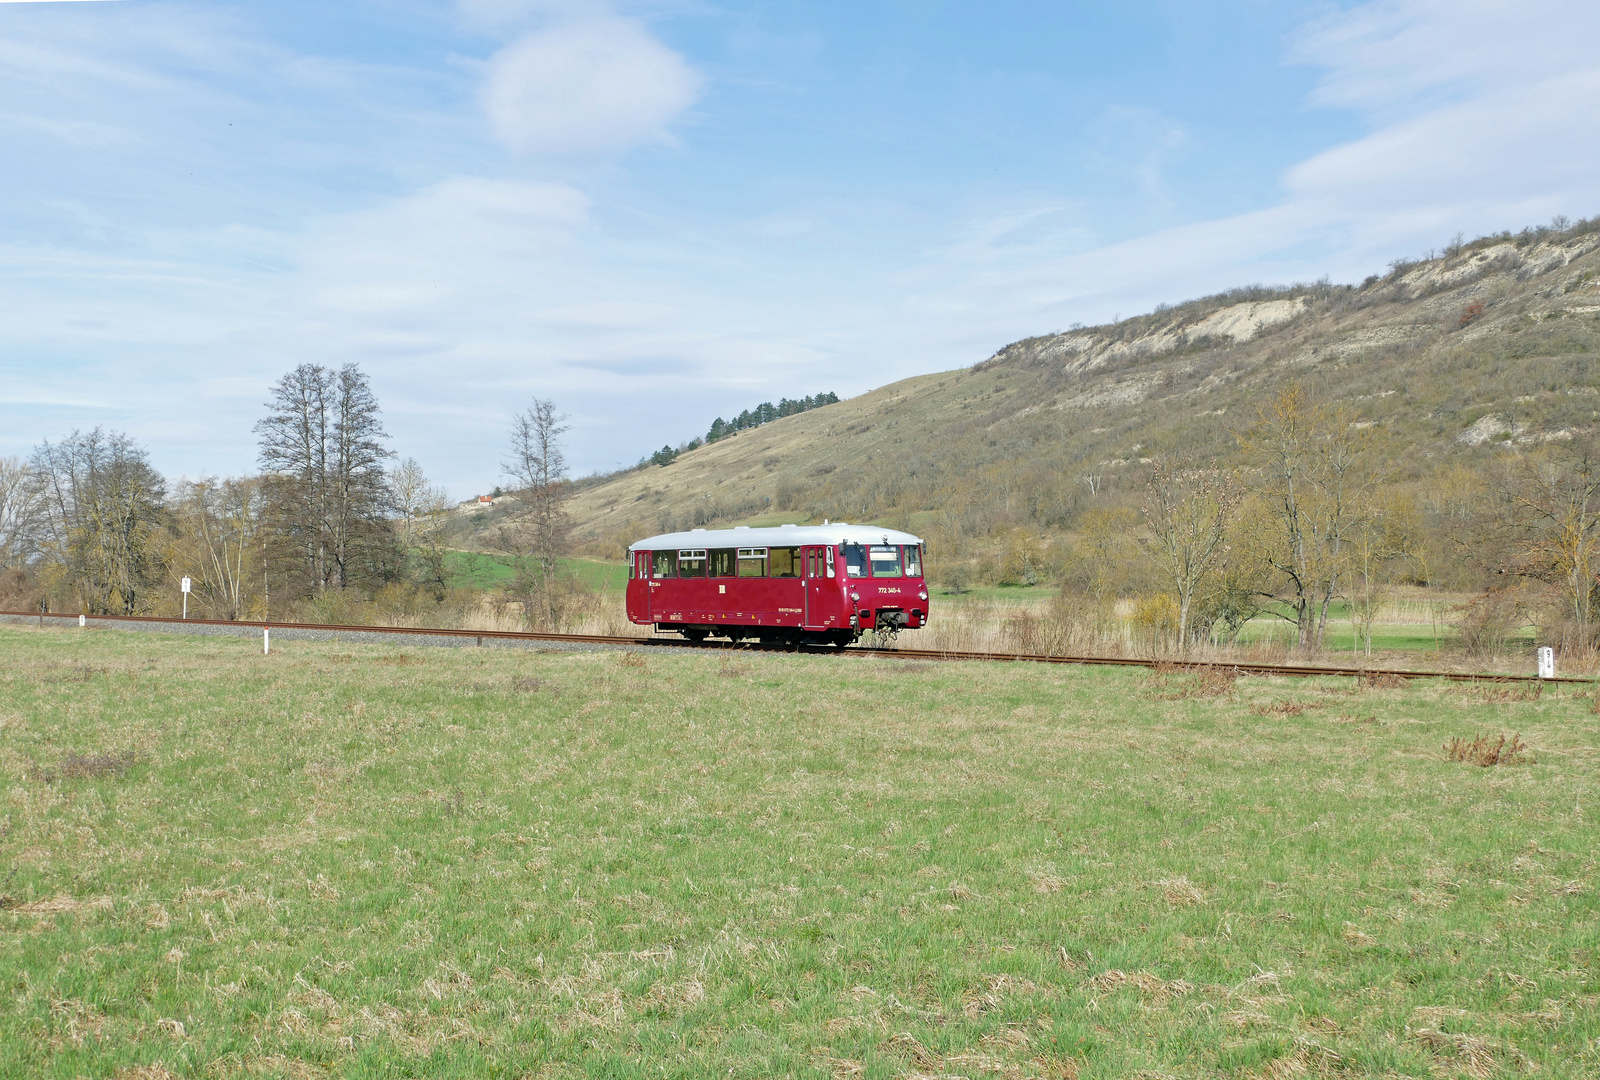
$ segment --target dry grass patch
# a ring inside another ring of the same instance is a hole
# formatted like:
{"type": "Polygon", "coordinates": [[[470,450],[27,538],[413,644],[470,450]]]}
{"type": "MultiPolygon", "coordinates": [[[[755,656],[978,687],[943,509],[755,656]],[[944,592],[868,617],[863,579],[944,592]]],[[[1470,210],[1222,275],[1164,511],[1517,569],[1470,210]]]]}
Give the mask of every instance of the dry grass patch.
{"type": "Polygon", "coordinates": [[[1160,889],[1165,902],[1174,907],[1189,907],[1205,904],[1205,893],[1185,876],[1180,876],[1175,878],[1161,879],[1155,883],[1155,887],[1160,889]]]}
{"type": "Polygon", "coordinates": [[[92,779],[108,777],[122,778],[135,763],[135,754],[131,751],[121,754],[112,754],[103,752],[82,754],[70,753],[63,756],[54,768],[35,768],[35,775],[49,784],[59,779],[92,779]]]}
{"type": "Polygon", "coordinates": [[[1235,690],[1239,672],[1233,668],[1204,665],[1185,665],[1163,662],[1152,665],[1150,670],[1157,700],[1167,701],[1191,699],[1206,699],[1227,696],[1235,690]]]}
{"type": "Polygon", "coordinates": [[[1110,993],[1125,987],[1131,987],[1159,1000],[1174,996],[1185,996],[1194,990],[1193,984],[1183,980],[1166,981],[1149,971],[1126,972],[1118,969],[1110,969],[1093,977],[1087,982],[1090,987],[1103,993],[1110,993]]]}
{"type": "Polygon", "coordinates": [[[1446,1074],[1459,1070],[1475,1080],[1484,1080],[1504,1072],[1506,1066],[1527,1069],[1534,1064],[1513,1046],[1479,1037],[1442,1031],[1434,1028],[1422,1027],[1412,1032],[1412,1038],[1431,1053],[1437,1062],[1440,1071],[1446,1074]]]}
{"type": "Polygon", "coordinates": [[[1450,740],[1443,748],[1448,760],[1476,765],[1482,767],[1517,764],[1531,759],[1526,745],[1517,733],[1509,737],[1502,734],[1497,737],[1489,735],[1480,735],[1470,740],[1457,737],[1450,740]]]}
{"type": "Polygon", "coordinates": [[[1266,717],[1297,717],[1303,714],[1307,706],[1303,703],[1286,700],[1281,700],[1268,703],[1260,703],[1251,706],[1250,712],[1255,715],[1266,717]]]}
{"type": "Polygon", "coordinates": [[[1537,701],[1541,699],[1545,684],[1535,681],[1521,681],[1519,682],[1494,682],[1474,685],[1474,696],[1478,701],[1486,703],[1504,703],[1537,701]]]}

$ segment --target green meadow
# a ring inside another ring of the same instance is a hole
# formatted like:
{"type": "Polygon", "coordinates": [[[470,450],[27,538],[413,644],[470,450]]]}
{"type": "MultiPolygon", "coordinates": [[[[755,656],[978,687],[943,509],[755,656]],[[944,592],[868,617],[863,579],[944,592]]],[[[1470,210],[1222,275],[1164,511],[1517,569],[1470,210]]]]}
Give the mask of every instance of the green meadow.
{"type": "Polygon", "coordinates": [[[716,652],[548,652],[283,642],[267,657],[252,640],[0,626],[0,852],[0,1075],[8,1077],[798,1077],[837,1078],[1588,1077],[1600,1074],[1600,919],[1595,772],[1600,721],[1586,686],[1517,688],[1422,681],[1376,688],[1347,679],[1203,678],[1189,673],[716,652]],[[1492,767],[1449,759],[1446,743],[1479,735],[1519,735],[1527,750],[1492,767]]]}
{"type": "MultiPolygon", "coordinates": [[[[515,571],[508,558],[480,552],[452,551],[447,554],[446,563],[454,584],[482,589],[490,589],[507,584],[515,577],[515,571]]],[[[557,561],[561,570],[571,574],[595,592],[621,596],[628,580],[628,563],[585,558],[564,558],[557,561]]]]}

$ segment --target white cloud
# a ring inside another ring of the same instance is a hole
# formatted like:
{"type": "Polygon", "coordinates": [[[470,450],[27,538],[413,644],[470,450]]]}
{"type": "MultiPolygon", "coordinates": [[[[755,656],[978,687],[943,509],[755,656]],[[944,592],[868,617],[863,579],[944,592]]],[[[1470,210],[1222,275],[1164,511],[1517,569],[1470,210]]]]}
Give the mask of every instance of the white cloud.
{"type": "Polygon", "coordinates": [[[487,64],[484,104],[496,135],[509,147],[521,153],[556,158],[590,158],[625,149],[642,141],[665,136],[667,125],[697,100],[703,80],[680,55],[665,46],[636,21],[612,16],[565,21],[522,37],[493,56],[487,64]]]}
{"type": "Polygon", "coordinates": [[[1369,109],[1385,114],[1438,102],[1441,94],[1464,94],[1543,78],[1595,64],[1595,41],[1600,39],[1600,6],[1586,0],[1378,0],[1327,17],[1308,26],[1291,45],[1291,59],[1324,69],[1312,99],[1315,105],[1369,109]]]}
{"type": "Polygon", "coordinates": [[[1472,235],[1540,223],[1555,215],[1586,216],[1600,212],[1600,60],[1591,43],[1600,39],[1600,6],[1584,3],[1446,3],[1429,0],[1380,0],[1319,21],[1290,46],[1293,60],[1323,69],[1314,104],[1359,108],[1376,120],[1371,133],[1323,151],[1285,170],[1282,196],[1275,204],[1229,218],[1191,223],[1092,250],[1024,258],[988,258],[963,251],[963,262],[929,269],[944,282],[932,292],[1000,338],[1050,330],[1075,320],[1096,321],[1252,281],[1311,280],[1327,272],[1337,280],[1356,280],[1398,257],[1439,247],[1458,230],[1472,235]]]}

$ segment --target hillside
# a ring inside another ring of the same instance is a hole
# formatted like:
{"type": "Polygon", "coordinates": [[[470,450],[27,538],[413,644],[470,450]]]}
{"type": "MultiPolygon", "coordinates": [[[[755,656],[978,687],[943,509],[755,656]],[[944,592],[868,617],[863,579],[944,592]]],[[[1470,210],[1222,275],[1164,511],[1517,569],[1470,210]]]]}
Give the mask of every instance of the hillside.
{"type": "Polygon", "coordinates": [[[1600,223],[1600,218],[1562,231],[1533,230],[1483,239],[1428,260],[1401,263],[1359,285],[1239,289],[1120,322],[1014,342],[972,368],[911,378],[843,402],[784,418],[684,454],[669,466],[642,469],[580,491],[571,504],[577,535],[594,553],[613,555],[631,538],[677,528],[733,521],[870,520],[914,529],[949,541],[1026,528],[1048,543],[1088,505],[1141,487],[1152,460],[1237,460],[1236,429],[1249,425],[1256,404],[1293,380],[1325,399],[1344,401],[1382,432],[1396,483],[1418,486],[1458,465],[1478,469],[1502,454],[1583,429],[1600,419],[1600,223]]]}

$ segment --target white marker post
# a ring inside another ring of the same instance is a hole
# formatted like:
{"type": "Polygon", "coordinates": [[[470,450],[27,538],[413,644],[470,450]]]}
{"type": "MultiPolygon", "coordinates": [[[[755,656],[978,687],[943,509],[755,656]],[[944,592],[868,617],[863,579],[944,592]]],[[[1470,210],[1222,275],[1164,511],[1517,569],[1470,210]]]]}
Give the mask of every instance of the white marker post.
{"type": "Polygon", "coordinates": [[[183,596],[183,619],[187,619],[187,605],[188,597],[191,591],[191,578],[185,575],[181,580],[181,589],[183,596]]]}
{"type": "Polygon", "coordinates": [[[263,627],[263,655],[270,655],[270,627],[263,627]]]}
{"type": "Polygon", "coordinates": [[[1553,647],[1546,646],[1538,648],[1538,678],[1543,679],[1555,679],[1555,661],[1553,647]]]}
{"type": "Polygon", "coordinates": [[[80,628],[86,628],[86,616],[83,614],[79,614],[78,624],[80,628]]]}

